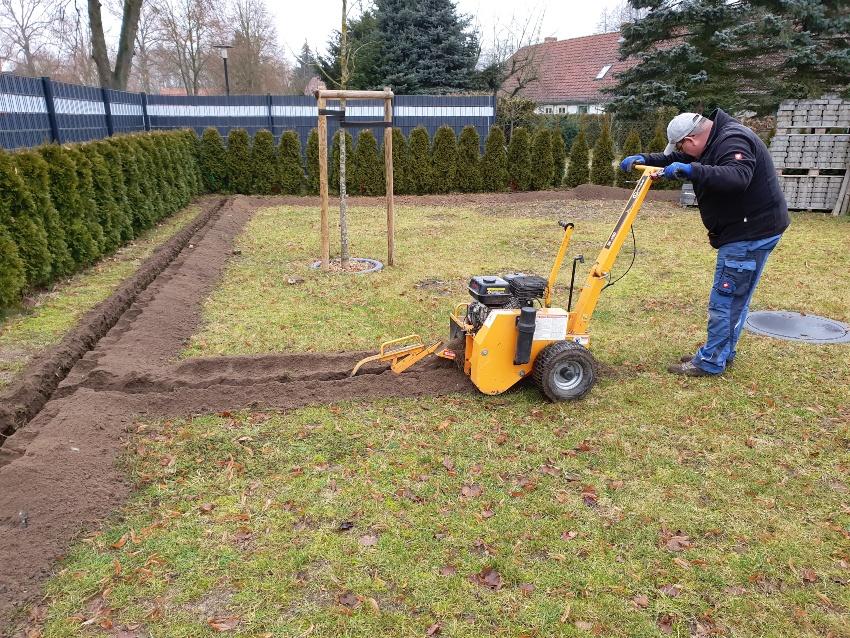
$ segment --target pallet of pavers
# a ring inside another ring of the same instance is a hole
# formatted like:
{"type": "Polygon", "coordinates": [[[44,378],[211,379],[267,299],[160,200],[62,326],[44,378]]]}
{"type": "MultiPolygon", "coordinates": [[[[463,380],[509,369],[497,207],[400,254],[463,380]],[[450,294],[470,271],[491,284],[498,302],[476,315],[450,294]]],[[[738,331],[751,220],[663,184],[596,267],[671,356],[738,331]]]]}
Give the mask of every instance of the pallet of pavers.
{"type": "Polygon", "coordinates": [[[830,97],[816,100],[789,100],[782,103],[777,111],[777,132],[771,141],[770,152],[779,175],[789,208],[799,210],[813,210],[831,211],[834,215],[847,214],[850,207],[850,193],[847,188],[850,177],[850,100],[830,97]]]}

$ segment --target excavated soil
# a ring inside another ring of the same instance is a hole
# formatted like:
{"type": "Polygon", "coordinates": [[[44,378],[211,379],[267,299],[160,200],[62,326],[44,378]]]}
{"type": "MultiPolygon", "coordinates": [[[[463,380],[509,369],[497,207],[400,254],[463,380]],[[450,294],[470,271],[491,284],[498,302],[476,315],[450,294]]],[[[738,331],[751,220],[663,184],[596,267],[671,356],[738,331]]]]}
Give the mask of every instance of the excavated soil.
{"type": "Polygon", "coordinates": [[[119,290],[88,314],[61,344],[29,365],[18,381],[0,397],[0,470],[0,635],[17,609],[37,597],[41,585],[78,535],[95,529],[128,498],[132,486],[116,463],[137,418],[183,416],[253,407],[281,409],[360,398],[411,397],[473,391],[470,382],[449,363],[434,361],[421,364],[399,377],[382,365],[369,365],[352,379],[347,376],[362,353],[266,355],[250,357],[225,357],[177,361],[177,356],[199,325],[202,302],[218,281],[233,250],[233,240],[259,206],[275,204],[275,200],[237,196],[226,200],[208,199],[198,219],[149,258],[119,290]]]}

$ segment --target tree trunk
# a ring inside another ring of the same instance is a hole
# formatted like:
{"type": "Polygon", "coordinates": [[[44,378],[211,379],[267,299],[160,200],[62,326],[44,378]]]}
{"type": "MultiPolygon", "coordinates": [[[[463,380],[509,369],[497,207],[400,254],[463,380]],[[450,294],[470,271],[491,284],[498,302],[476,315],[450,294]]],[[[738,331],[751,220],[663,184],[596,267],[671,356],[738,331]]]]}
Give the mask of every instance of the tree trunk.
{"type": "Polygon", "coordinates": [[[89,23],[91,35],[92,53],[101,86],[114,89],[126,90],[134,52],[134,43],[143,0],[124,0],[122,23],[114,69],[112,69],[105,40],[101,11],[101,4],[99,0],[88,0],[89,23]]]}
{"type": "MultiPolygon", "coordinates": [[[[349,263],[349,241],[347,224],[346,153],[346,136],[344,127],[340,127],[340,186],[340,230],[341,252],[341,267],[343,271],[347,270],[349,263]]],[[[342,18],[340,46],[341,57],[340,64],[341,72],[340,85],[341,90],[346,90],[349,75],[348,66],[347,17],[347,0],[342,0],[342,18]]],[[[341,109],[345,111],[346,100],[341,98],[340,103],[341,109]]]]}

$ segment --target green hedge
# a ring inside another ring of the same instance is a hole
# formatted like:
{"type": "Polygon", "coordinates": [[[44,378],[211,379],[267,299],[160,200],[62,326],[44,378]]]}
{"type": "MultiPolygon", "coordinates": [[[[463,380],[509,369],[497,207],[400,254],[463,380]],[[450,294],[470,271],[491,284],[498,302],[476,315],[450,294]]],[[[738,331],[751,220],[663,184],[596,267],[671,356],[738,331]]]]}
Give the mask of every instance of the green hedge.
{"type": "Polygon", "coordinates": [[[508,159],[504,133],[501,127],[492,127],[485,143],[485,151],[482,161],[482,178],[484,190],[491,192],[498,192],[506,190],[508,183],[508,159]]]}
{"type": "Polygon", "coordinates": [[[304,170],[301,160],[301,145],[299,135],[294,131],[286,131],[281,136],[277,159],[278,163],[279,189],[282,194],[295,195],[300,194],[304,183],[304,170]]]}
{"type": "Polygon", "coordinates": [[[614,151],[613,142],[610,131],[610,125],[606,118],[603,124],[601,132],[593,149],[593,154],[590,177],[592,184],[612,186],[615,179],[615,173],[613,164],[614,158],[614,151]]]}
{"type": "Polygon", "coordinates": [[[109,254],[163,217],[172,214],[187,204],[202,189],[197,136],[184,130],[119,136],[85,144],[60,146],[52,145],[11,153],[0,151],[0,309],[20,303],[22,294],[74,273],[109,254]]]}
{"type": "MultiPolygon", "coordinates": [[[[634,155],[641,154],[642,150],[641,140],[637,129],[632,129],[626,138],[621,152],[620,161],[629,156],[634,155]]],[[[633,170],[627,173],[621,170],[618,165],[617,170],[616,185],[625,188],[633,187],[635,182],[639,176],[637,172],[633,170]]]]}
{"type": "Polygon", "coordinates": [[[416,194],[425,194],[433,192],[432,164],[428,132],[425,128],[420,126],[414,129],[410,135],[410,163],[412,174],[412,192],[416,194]]]}
{"type": "Polygon", "coordinates": [[[385,188],[382,156],[379,157],[377,141],[372,131],[365,128],[359,135],[354,153],[353,169],[353,185],[354,189],[352,194],[372,196],[384,194],[385,188]]]}
{"type": "Polygon", "coordinates": [[[551,135],[549,131],[545,129],[538,129],[534,134],[532,142],[531,163],[531,171],[530,188],[533,190],[540,190],[549,188],[552,183],[554,172],[554,162],[551,144],[551,135]]]}
{"type": "Polygon", "coordinates": [[[511,138],[508,148],[508,163],[509,185],[512,190],[517,191],[523,191],[528,190],[531,183],[531,158],[530,137],[528,129],[522,127],[515,129],[511,138]]]}
{"type": "Polygon", "coordinates": [[[459,137],[456,173],[456,184],[459,191],[464,192],[476,192],[481,191],[483,186],[481,170],[481,160],[479,156],[480,142],[479,136],[474,126],[465,126],[459,137]]]}
{"type": "Polygon", "coordinates": [[[453,129],[448,126],[440,126],[435,134],[431,151],[432,167],[432,182],[433,190],[438,193],[447,193],[456,189],[456,179],[458,156],[457,140],[453,129]]]}
{"type": "Polygon", "coordinates": [[[397,128],[393,128],[392,134],[393,180],[394,193],[399,194],[410,194],[414,192],[414,188],[411,169],[410,152],[408,143],[401,129],[397,128]]]}
{"type": "Polygon", "coordinates": [[[256,194],[267,195],[280,192],[280,175],[274,136],[269,130],[261,130],[255,134],[250,154],[251,174],[251,192],[256,194]]]}
{"type": "Polygon", "coordinates": [[[569,158],[569,163],[564,181],[565,186],[572,188],[588,182],[589,178],[589,168],[588,166],[589,154],[585,133],[583,128],[576,137],[572,145],[569,158]]]}

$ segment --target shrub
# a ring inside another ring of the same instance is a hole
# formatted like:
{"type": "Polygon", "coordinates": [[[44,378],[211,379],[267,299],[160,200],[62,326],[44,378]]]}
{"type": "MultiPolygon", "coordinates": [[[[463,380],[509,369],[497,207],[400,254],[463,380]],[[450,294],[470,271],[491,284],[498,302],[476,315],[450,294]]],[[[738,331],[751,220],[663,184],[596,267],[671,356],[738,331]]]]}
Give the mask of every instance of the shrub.
{"type": "Polygon", "coordinates": [[[542,190],[550,187],[552,182],[554,170],[554,163],[551,145],[551,136],[548,130],[544,129],[538,129],[534,135],[532,144],[531,161],[531,169],[530,188],[533,190],[542,190]]]}
{"type": "Polygon", "coordinates": [[[507,153],[508,163],[509,185],[512,190],[524,191],[529,189],[531,178],[531,162],[529,133],[527,128],[521,127],[514,130],[509,144],[507,153]]]}
{"type": "Polygon", "coordinates": [[[0,222],[17,246],[17,254],[22,264],[25,284],[31,287],[46,284],[51,274],[51,260],[46,235],[41,216],[36,208],[27,186],[18,173],[17,167],[7,153],[0,151],[0,222]]]}
{"type": "Polygon", "coordinates": [[[411,181],[413,191],[417,194],[424,194],[431,193],[433,187],[432,168],[429,139],[427,130],[422,126],[414,128],[411,133],[409,141],[411,181]]]}
{"type": "Polygon", "coordinates": [[[478,192],[482,190],[481,160],[479,155],[480,143],[480,138],[474,126],[466,126],[462,131],[459,139],[456,181],[457,188],[462,192],[478,192]]]}
{"type": "Polygon", "coordinates": [[[182,138],[184,142],[184,151],[190,166],[190,176],[191,194],[194,196],[200,194],[206,190],[201,172],[199,159],[200,157],[201,141],[198,137],[194,129],[189,128],[182,131],[182,138]]]}
{"type": "Polygon", "coordinates": [[[204,187],[207,192],[220,193],[227,192],[229,188],[228,182],[227,153],[221,136],[218,129],[211,127],[204,130],[200,142],[198,159],[204,187]]]}
{"type": "Polygon", "coordinates": [[[142,151],[135,138],[127,136],[116,139],[116,145],[121,156],[124,172],[124,178],[131,221],[134,237],[141,230],[148,227],[153,223],[154,215],[154,202],[149,192],[151,188],[149,181],[144,177],[147,166],[142,151]]]}
{"type": "Polygon", "coordinates": [[[409,194],[414,192],[410,161],[410,150],[406,139],[400,128],[393,128],[392,137],[393,173],[394,189],[394,193],[399,194],[409,194]]]}
{"type": "Polygon", "coordinates": [[[485,144],[485,151],[482,161],[482,177],[483,187],[486,191],[495,192],[504,191],[508,186],[507,154],[504,133],[501,127],[495,126],[491,128],[485,144]]]}
{"type": "Polygon", "coordinates": [[[436,131],[431,152],[432,166],[433,192],[446,193],[456,189],[458,153],[457,143],[454,131],[450,126],[441,126],[436,131]]]}
{"type": "Polygon", "coordinates": [[[102,249],[103,254],[111,254],[121,243],[121,226],[118,209],[113,193],[112,179],[105,162],[94,144],[85,144],[80,147],[80,152],[88,161],[91,167],[92,187],[92,197],[96,208],[98,222],[102,229],[104,239],[102,249]]]}
{"type": "Polygon", "coordinates": [[[140,169],[140,183],[145,196],[149,202],[148,208],[150,213],[146,228],[164,217],[166,213],[166,195],[161,163],[155,152],[151,141],[148,136],[141,134],[131,136],[131,141],[135,145],[140,169]]]}
{"type": "Polygon", "coordinates": [[[17,246],[6,228],[0,223],[0,307],[5,307],[18,303],[25,284],[25,276],[24,265],[18,254],[17,246]]]}
{"type": "MultiPolygon", "coordinates": [[[[337,130],[332,139],[332,153],[331,162],[329,168],[329,189],[332,194],[340,194],[340,130],[337,130]]],[[[351,193],[354,187],[353,174],[353,144],[351,134],[345,130],[345,150],[346,154],[345,167],[346,174],[345,183],[347,193],[351,193]]]]}
{"type": "Polygon", "coordinates": [[[319,194],[320,188],[319,147],[318,136],[318,132],[315,128],[310,131],[307,142],[306,157],[307,189],[308,193],[314,195],[319,194]]]}
{"type": "MultiPolygon", "coordinates": [[[[297,132],[291,130],[284,132],[281,136],[278,152],[279,191],[284,194],[300,194],[304,180],[304,171],[301,159],[301,143],[297,132]]],[[[316,135],[316,152],[318,152],[317,137],[316,135]]],[[[318,181],[316,187],[318,188],[318,181]]]]}
{"type": "Polygon", "coordinates": [[[570,153],[569,162],[565,179],[565,186],[573,188],[581,184],[587,183],[589,179],[588,156],[588,149],[585,135],[583,130],[580,130],[572,145],[570,153]]]}
{"type": "Polygon", "coordinates": [[[116,207],[116,215],[113,221],[117,230],[121,242],[130,241],[134,236],[132,217],[132,209],[129,201],[125,175],[128,169],[124,166],[123,153],[116,140],[94,142],[93,146],[102,157],[109,175],[112,198],[116,207]]]}
{"type": "Polygon", "coordinates": [[[251,151],[250,158],[252,185],[250,192],[266,195],[279,191],[279,167],[276,156],[274,136],[269,130],[261,130],[255,134],[251,151]]]}
{"type": "MultiPolygon", "coordinates": [[[[623,146],[621,160],[628,156],[641,154],[641,141],[638,133],[636,129],[632,129],[627,136],[623,146]]],[[[637,172],[633,170],[628,173],[624,172],[618,167],[616,173],[616,185],[622,187],[628,188],[632,186],[629,182],[634,182],[637,178],[637,172]]]]}
{"type": "Polygon", "coordinates": [[[167,212],[168,216],[188,204],[192,196],[190,184],[190,167],[187,159],[184,154],[180,143],[179,132],[174,131],[161,134],[160,141],[162,152],[169,167],[168,174],[172,176],[172,185],[174,189],[174,196],[173,205],[167,212]]]}
{"type": "Polygon", "coordinates": [[[227,155],[227,180],[230,192],[250,195],[252,175],[250,168],[250,140],[246,129],[237,128],[230,131],[228,136],[227,155]]]}
{"type": "Polygon", "coordinates": [[[79,181],[74,155],[67,149],[52,144],[40,147],[40,152],[47,163],[50,183],[50,196],[64,229],[68,246],[75,268],[91,263],[98,254],[97,244],[87,223],[80,196],[79,181]]]}
{"type": "Polygon", "coordinates": [[[563,180],[566,161],[566,148],[563,136],[560,129],[550,129],[551,138],[551,142],[553,161],[553,174],[552,185],[556,187],[560,186],[563,180]]]}
{"type": "Polygon", "coordinates": [[[613,164],[614,158],[614,153],[613,142],[610,131],[610,125],[606,117],[600,134],[594,147],[591,169],[591,182],[595,184],[610,186],[613,184],[615,176],[613,164]]]}
{"type": "Polygon", "coordinates": [[[363,195],[379,195],[384,193],[385,187],[381,160],[379,156],[376,138],[371,130],[366,129],[360,132],[354,153],[353,169],[353,185],[356,193],[363,195]]]}
{"type": "Polygon", "coordinates": [[[663,152],[667,144],[666,131],[665,124],[659,119],[656,124],[653,136],[648,146],[647,151],[649,153],[658,153],[663,152]]]}
{"type": "Polygon", "coordinates": [[[13,155],[20,174],[26,185],[36,208],[41,214],[51,260],[50,265],[53,278],[70,274],[74,269],[74,262],[66,242],[65,229],[53,204],[50,193],[49,167],[43,157],[37,151],[20,151],[13,155]]]}
{"type": "Polygon", "coordinates": [[[98,217],[97,205],[95,200],[91,161],[81,152],[79,147],[66,147],[66,152],[71,154],[77,169],[78,183],[78,191],[83,219],[94,242],[96,250],[90,262],[96,261],[101,256],[105,242],[103,228],[98,217]]]}

